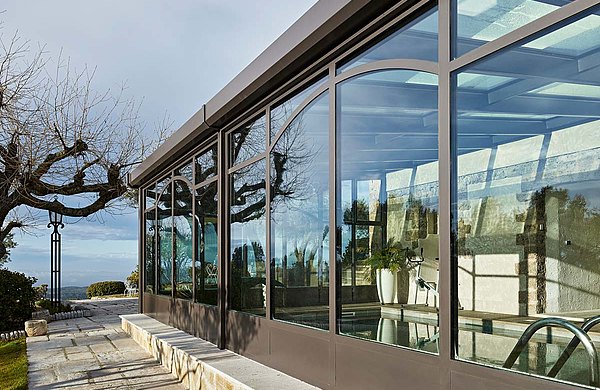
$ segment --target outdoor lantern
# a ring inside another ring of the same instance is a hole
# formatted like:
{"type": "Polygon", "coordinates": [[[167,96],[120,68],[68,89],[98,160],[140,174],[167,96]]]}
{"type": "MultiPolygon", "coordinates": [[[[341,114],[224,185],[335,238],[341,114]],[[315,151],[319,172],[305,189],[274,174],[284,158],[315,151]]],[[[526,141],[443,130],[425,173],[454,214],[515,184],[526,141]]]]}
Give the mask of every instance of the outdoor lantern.
{"type": "MultiPolygon", "coordinates": [[[[51,301],[55,309],[60,308],[61,296],[61,235],[58,228],[64,228],[64,224],[62,223],[63,215],[58,212],[49,210],[49,221],[48,228],[53,228],[50,239],[51,282],[51,287],[50,291],[51,301]]],[[[56,196],[52,203],[55,207],[52,208],[58,208],[62,206],[56,196]]]]}
{"type": "MultiPolygon", "coordinates": [[[[55,226],[59,225],[63,225],[62,224],[63,215],[61,213],[49,210],[49,218],[50,224],[55,226]]],[[[60,205],[60,203],[57,199],[56,196],[54,200],[52,203],[56,205],[60,205]]]]}

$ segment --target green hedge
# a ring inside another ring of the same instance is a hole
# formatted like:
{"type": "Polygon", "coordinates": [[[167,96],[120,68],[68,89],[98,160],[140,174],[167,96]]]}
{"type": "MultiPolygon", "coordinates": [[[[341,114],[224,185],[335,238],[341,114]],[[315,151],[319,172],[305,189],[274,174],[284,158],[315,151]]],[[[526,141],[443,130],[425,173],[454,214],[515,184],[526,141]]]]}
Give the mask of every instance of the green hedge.
{"type": "Polygon", "coordinates": [[[24,329],[24,322],[30,319],[34,306],[36,298],[36,294],[33,285],[37,280],[22,273],[14,272],[4,269],[0,269],[0,332],[20,329],[24,329]]]}
{"type": "Polygon", "coordinates": [[[89,299],[95,296],[101,296],[119,294],[123,294],[125,291],[125,284],[120,281],[104,281],[91,284],[87,289],[87,295],[89,299]]]}

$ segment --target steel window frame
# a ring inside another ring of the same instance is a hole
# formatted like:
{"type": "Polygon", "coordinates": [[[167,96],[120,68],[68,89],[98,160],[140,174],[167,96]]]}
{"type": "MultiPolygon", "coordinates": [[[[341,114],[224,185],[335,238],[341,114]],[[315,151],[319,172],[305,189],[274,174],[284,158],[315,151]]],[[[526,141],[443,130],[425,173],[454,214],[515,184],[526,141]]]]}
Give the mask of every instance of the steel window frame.
{"type": "MultiPolygon", "coordinates": [[[[360,345],[405,357],[407,352],[417,360],[435,361],[439,366],[439,389],[452,389],[454,374],[477,377],[500,384],[540,390],[581,388],[580,386],[558,382],[541,376],[535,376],[456,359],[457,338],[456,329],[458,309],[455,297],[457,293],[456,256],[453,252],[454,222],[452,218],[456,174],[455,129],[453,125],[454,77],[462,69],[582,14],[600,4],[600,0],[576,0],[493,41],[487,43],[457,58],[453,59],[455,0],[440,0],[438,4],[438,63],[416,60],[385,60],[362,65],[336,75],[337,66],[369,46],[382,34],[405,20],[426,11],[435,5],[433,1],[420,0],[372,32],[364,33],[408,1],[403,1],[393,6],[379,18],[364,26],[309,67],[217,131],[216,139],[218,158],[217,176],[191,187],[194,189],[218,181],[218,219],[219,249],[218,308],[220,315],[219,348],[226,348],[226,320],[228,308],[229,254],[229,200],[230,174],[264,158],[266,167],[266,254],[267,310],[265,320],[272,322],[274,327],[298,329],[298,333],[314,332],[323,335],[323,330],[305,329],[293,324],[271,319],[271,245],[270,200],[270,152],[285,129],[305,107],[327,89],[329,93],[329,214],[330,235],[329,256],[330,260],[329,281],[329,336],[330,350],[329,362],[330,384],[335,388],[336,343],[360,345]],[[417,351],[382,345],[339,335],[337,331],[337,314],[341,307],[338,301],[336,259],[337,238],[330,228],[336,226],[337,179],[336,106],[337,85],[345,80],[362,73],[386,69],[403,69],[429,72],[438,75],[438,152],[440,263],[440,298],[439,317],[440,347],[438,355],[424,354],[417,351]],[[229,169],[230,133],[262,113],[266,116],[265,133],[265,151],[229,169]],[[308,86],[323,72],[327,73],[328,80],[308,96],[292,113],[270,143],[270,108],[308,86]]],[[[147,181],[138,197],[140,221],[144,221],[145,189],[154,182],[147,181]]],[[[139,245],[140,276],[145,277],[143,238],[139,245]]],[[[187,156],[173,163],[169,170],[163,170],[154,180],[185,160],[187,156]]],[[[209,144],[204,142],[190,154],[195,156],[209,144]]],[[[140,223],[140,237],[144,237],[145,227],[140,223]]],[[[143,309],[143,291],[140,290],[140,305],[143,309]]]]}

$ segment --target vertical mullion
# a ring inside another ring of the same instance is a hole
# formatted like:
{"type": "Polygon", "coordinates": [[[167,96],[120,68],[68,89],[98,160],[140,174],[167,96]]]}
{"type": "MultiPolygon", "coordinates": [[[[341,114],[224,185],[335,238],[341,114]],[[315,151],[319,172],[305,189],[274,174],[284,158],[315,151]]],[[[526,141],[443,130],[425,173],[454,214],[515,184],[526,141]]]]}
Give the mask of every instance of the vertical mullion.
{"type": "Polygon", "coordinates": [[[192,193],[192,214],[191,218],[192,224],[191,228],[192,230],[192,302],[196,302],[197,295],[196,276],[196,263],[198,250],[197,245],[197,234],[196,211],[196,192],[195,188],[196,174],[196,157],[194,154],[192,157],[192,186],[190,190],[192,193]]]}
{"type": "Polygon", "coordinates": [[[266,258],[266,272],[265,276],[266,292],[265,303],[266,307],[266,311],[265,315],[267,320],[272,320],[271,305],[271,216],[270,201],[271,197],[270,174],[270,154],[269,149],[271,129],[270,122],[270,106],[267,106],[265,110],[265,158],[265,164],[266,170],[265,175],[265,184],[266,188],[265,195],[266,234],[266,246],[265,250],[266,258]]]}
{"type": "Polygon", "coordinates": [[[220,317],[219,326],[219,331],[218,346],[221,350],[226,348],[226,327],[227,323],[226,319],[228,306],[227,302],[228,296],[228,288],[229,270],[227,265],[229,257],[229,232],[228,201],[229,197],[227,172],[229,161],[227,150],[228,146],[226,140],[226,136],[223,131],[219,131],[217,142],[217,199],[218,207],[217,218],[218,266],[217,290],[218,292],[218,309],[220,317]]]}
{"type": "Polygon", "coordinates": [[[139,234],[138,241],[138,312],[143,313],[143,294],[146,279],[145,270],[146,269],[145,265],[147,261],[145,247],[146,249],[146,222],[145,215],[146,217],[145,198],[145,189],[140,189],[138,192],[138,202],[139,206],[138,219],[139,223],[138,234],[139,234]]]}
{"type": "Polygon", "coordinates": [[[438,176],[439,184],[438,194],[439,210],[439,279],[439,316],[440,342],[439,346],[440,364],[440,388],[449,390],[451,386],[450,361],[452,357],[452,302],[455,298],[452,293],[452,282],[451,231],[451,168],[452,164],[451,155],[451,139],[450,135],[451,127],[451,90],[450,70],[451,46],[451,19],[452,15],[451,0],[439,1],[438,34],[438,62],[439,66],[438,77],[438,160],[439,172],[438,176]]]}
{"type": "MultiPolygon", "coordinates": [[[[171,247],[172,245],[171,258],[172,267],[171,274],[171,279],[172,285],[171,290],[171,297],[173,300],[176,296],[175,277],[176,271],[175,267],[176,245],[175,235],[174,220],[175,193],[174,181],[173,179],[169,184],[171,187],[171,205],[170,209],[171,215],[171,222],[170,220],[171,228],[171,247]]],[[[171,172],[171,177],[174,177],[174,172],[171,172]]]]}
{"type": "Polygon", "coordinates": [[[336,213],[337,204],[336,171],[336,150],[337,146],[336,139],[336,104],[335,69],[335,62],[332,62],[329,67],[329,135],[328,139],[329,143],[329,164],[328,171],[329,175],[328,179],[329,189],[329,293],[329,332],[330,336],[329,349],[329,383],[331,388],[335,388],[335,368],[336,366],[335,339],[337,331],[337,289],[338,285],[337,280],[337,266],[336,262],[337,238],[336,213]]]}

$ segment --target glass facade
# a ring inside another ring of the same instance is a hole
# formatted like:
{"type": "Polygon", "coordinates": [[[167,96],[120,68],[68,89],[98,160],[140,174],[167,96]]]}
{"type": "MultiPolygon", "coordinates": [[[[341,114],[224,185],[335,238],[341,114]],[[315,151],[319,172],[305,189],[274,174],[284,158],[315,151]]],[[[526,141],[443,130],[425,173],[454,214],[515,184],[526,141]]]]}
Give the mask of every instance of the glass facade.
{"type": "Polygon", "coordinates": [[[339,330],[343,334],[437,353],[438,320],[437,315],[438,251],[438,160],[437,123],[437,76],[429,73],[404,70],[384,70],[356,76],[337,85],[337,174],[338,191],[337,211],[339,295],[340,299],[339,330]],[[423,317],[422,312],[429,316],[427,321],[414,320],[414,328],[408,320],[412,315],[416,319],[423,317]],[[427,283],[422,289],[418,284],[420,279],[427,283]],[[425,341],[420,334],[431,335],[425,341]]]}
{"type": "Polygon", "coordinates": [[[230,279],[230,309],[263,316],[266,312],[266,270],[267,266],[266,255],[266,194],[265,177],[266,169],[264,160],[260,160],[235,171],[231,176],[230,199],[230,279]]]}
{"type": "Polygon", "coordinates": [[[174,239],[175,291],[176,297],[186,299],[192,299],[193,295],[193,286],[192,282],[193,274],[193,238],[192,234],[193,224],[193,200],[192,191],[187,182],[180,180],[174,180],[173,184],[174,190],[174,201],[172,210],[173,232],[174,239]]]}
{"type": "MultiPolygon", "coordinates": [[[[464,312],[485,314],[490,327],[474,334],[473,327],[462,324],[468,316],[459,314],[457,338],[459,358],[503,367],[522,329],[512,334],[501,324],[508,315],[515,321],[531,322],[542,317],[555,317],[578,323],[600,312],[600,255],[596,238],[600,232],[600,175],[600,75],[597,61],[592,68],[580,67],[581,61],[600,48],[600,17],[592,14],[519,45],[499,52],[493,56],[461,71],[456,78],[456,128],[457,144],[456,241],[458,276],[458,299],[464,312]],[[503,82],[471,85],[463,81],[484,78],[490,73],[503,82]]],[[[544,376],[554,369],[557,378],[588,385],[587,356],[582,346],[576,349],[563,367],[555,366],[570,339],[570,335],[540,331],[509,368],[544,376]]]]}
{"type": "Polygon", "coordinates": [[[298,84],[282,87],[231,124],[219,129],[218,142],[203,145],[169,168],[169,174],[144,185],[142,194],[144,290],[148,296],[165,295],[207,310],[203,317],[226,329],[219,342],[230,349],[298,374],[316,360],[305,380],[323,367],[340,371],[315,384],[333,388],[365,388],[370,385],[351,375],[353,367],[371,367],[361,374],[382,387],[391,366],[417,385],[439,366],[450,367],[453,384],[445,387],[436,372],[432,388],[454,388],[470,374],[492,379],[499,390],[505,380],[516,388],[541,388],[546,380],[578,385],[599,385],[589,350],[600,348],[600,247],[597,242],[600,227],[600,6],[578,0],[455,0],[449,3],[431,2],[407,16],[381,16],[359,43],[339,47],[298,84]],[[583,332],[588,351],[573,341],[572,326],[583,332]],[[520,339],[536,326],[541,328],[529,339],[520,339]],[[346,374],[357,380],[344,383],[346,374]],[[520,33],[519,41],[507,41],[520,33]]]}
{"type": "Polygon", "coordinates": [[[308,105],[288,126],[274,145],[270,154],[271,162],[270,195],[271,219],[271,294],[273,318],[322,329],[328,329],[329,297],[329,185],[328,181],[329,151],[328,146],[329,124],[328,119],[329,95],[326,91],[308,105]]]}

